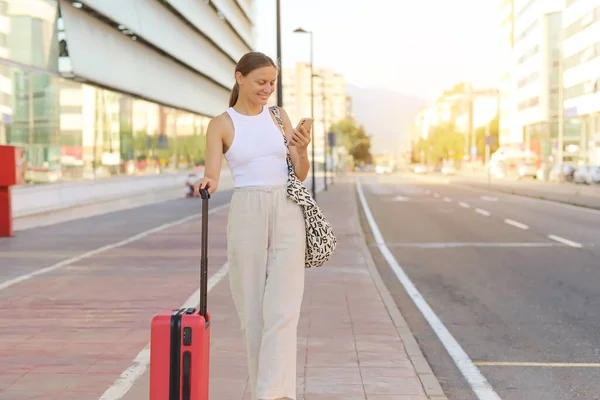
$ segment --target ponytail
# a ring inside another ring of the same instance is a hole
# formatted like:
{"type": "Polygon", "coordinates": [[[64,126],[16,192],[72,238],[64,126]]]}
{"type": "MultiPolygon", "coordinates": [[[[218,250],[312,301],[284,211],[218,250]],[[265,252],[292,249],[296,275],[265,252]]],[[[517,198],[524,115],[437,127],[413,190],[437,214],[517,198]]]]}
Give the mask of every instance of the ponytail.
{"type": "Polygon", "coordinates": [[[239,86],[237,82],[236,82],[233,87],[230,95],[229,102],[229,107],[233,107],[237,102],[239,95],[239,86]]]}

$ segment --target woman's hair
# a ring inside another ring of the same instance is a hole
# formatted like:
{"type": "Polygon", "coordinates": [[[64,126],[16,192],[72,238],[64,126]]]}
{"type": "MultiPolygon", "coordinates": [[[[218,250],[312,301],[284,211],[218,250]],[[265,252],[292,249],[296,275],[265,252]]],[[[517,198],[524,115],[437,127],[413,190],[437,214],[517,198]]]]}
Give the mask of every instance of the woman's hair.
{"type": "MultiPolygon", "coordinates": [[[[247,76],[251,72],[256,69],[268,66],[274,66],[277,70],[277,66],[271,58],[264,54],[259,52],[250,52],[241,57],[235,69],[235,73],[240,72],[243,76],[247,76]]],[[[229,106],[232,107],[236,104],[239,96],[239,86],[236,80],[231,92],[229,102],[229,106]]]]}

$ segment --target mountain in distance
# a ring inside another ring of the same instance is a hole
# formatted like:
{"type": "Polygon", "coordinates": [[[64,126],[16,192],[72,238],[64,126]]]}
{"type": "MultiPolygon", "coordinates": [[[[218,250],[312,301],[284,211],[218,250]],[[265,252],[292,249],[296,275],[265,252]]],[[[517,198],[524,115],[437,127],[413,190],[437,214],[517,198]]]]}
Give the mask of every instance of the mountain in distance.
{"type": "Polygon", "coordinates": [[[388,150],[395,149],[401,136],[407,137],[410,127],[414,122],[416,115],[426,105],[426,100],[387,89],[379,89],[363,88],[347,83],[346,88],[346,94],[352,97],[352,110],[358,124],[362,124],[367,134],[372,136],[372,152],[376,154],[388,150]]]}

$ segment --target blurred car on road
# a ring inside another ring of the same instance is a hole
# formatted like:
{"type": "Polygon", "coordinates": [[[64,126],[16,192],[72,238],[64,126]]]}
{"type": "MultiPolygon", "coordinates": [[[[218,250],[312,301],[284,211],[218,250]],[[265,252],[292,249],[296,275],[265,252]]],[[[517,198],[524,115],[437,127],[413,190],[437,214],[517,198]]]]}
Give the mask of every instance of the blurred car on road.
{"type": "Polygon", "coordinates": [[[536,164],[535,163],[527,162],[522,162],[524,163],[520,163],[517,169],[517,178],[518,180],[526,178],[530,178],[537,179],[538,173],[538,169],[536,164]]]}
{"type": "Polygon", "coordinates": [[[391,174],[393,171],[393,169],[391,165],[387,164],[377,164],[375,168],[375,172],[378,174],[391,174]]]}

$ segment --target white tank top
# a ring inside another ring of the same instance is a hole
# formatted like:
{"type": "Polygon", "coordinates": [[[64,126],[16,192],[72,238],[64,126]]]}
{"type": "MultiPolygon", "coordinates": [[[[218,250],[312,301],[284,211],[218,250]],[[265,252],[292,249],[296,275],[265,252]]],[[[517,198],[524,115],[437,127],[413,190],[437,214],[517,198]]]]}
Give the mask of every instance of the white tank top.
{"type": "Polygon", "coordinates": [[[253,116],[242,115],[231,107],[226,110],[233,122],[234,130],[234,136],[232,144],[224,155],[232,174],[234,187],[286,185],[288,175],[286,159],[286,149],[281,132],[275,124],[270,114],[268,106],[263,106],[263,110],[260,114],[253,116]]]}

